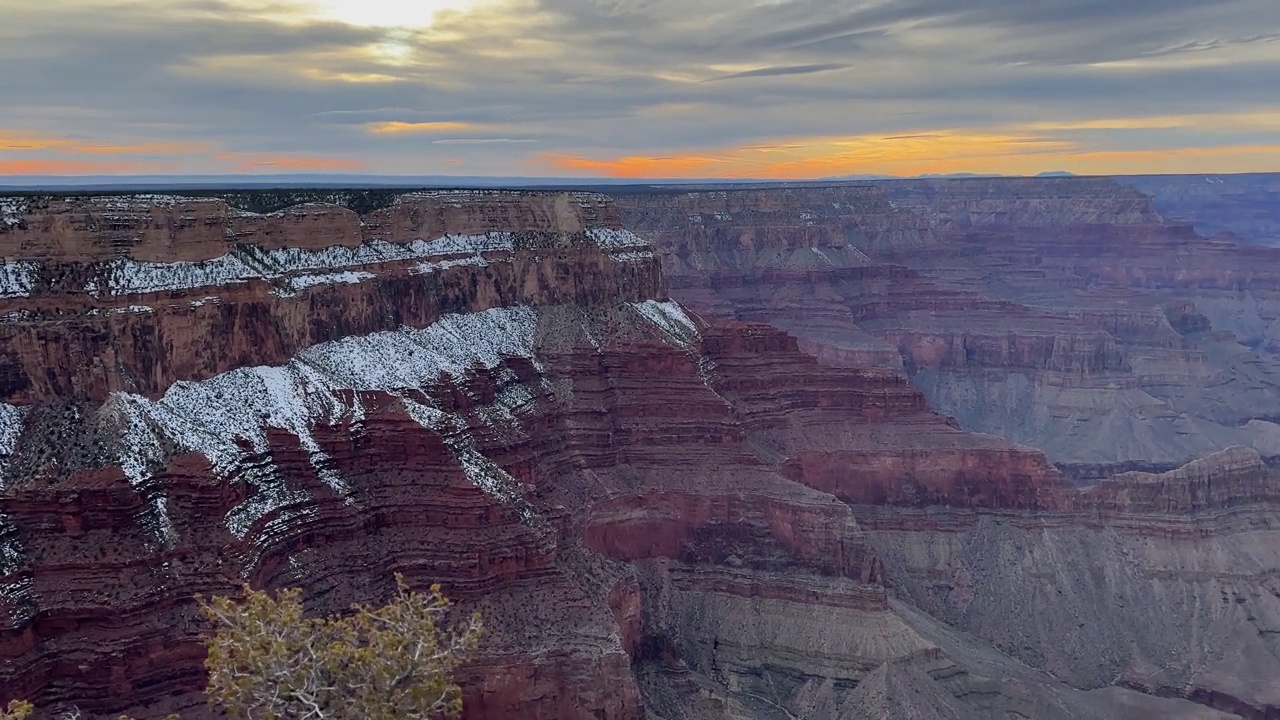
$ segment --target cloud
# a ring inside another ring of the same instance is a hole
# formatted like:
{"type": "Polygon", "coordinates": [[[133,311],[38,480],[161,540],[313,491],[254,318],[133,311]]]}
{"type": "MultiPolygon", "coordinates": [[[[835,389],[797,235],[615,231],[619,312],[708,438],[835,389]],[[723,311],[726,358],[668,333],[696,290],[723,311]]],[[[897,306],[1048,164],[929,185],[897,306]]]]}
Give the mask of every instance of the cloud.
{"type": "Polygon", "coordinates": [[[186,155],[208,151],[212,147],[208,142],[192,141],[187,142],[169,141],[143,141],[121,144],[86,139],[53,137],[0,130],[0,154],[23,152],[52,152],[71,155],[186,155]]]}
{"type": "Polygon", "coordinates": [[[432,141],[435,145],[472,145],[495,144],[513,144],[534,143],[539,142],[535,139],[509,138],[457,138],[453,139],[441,139],[432,141]]]}
{"type": "Polygon", "coordinates": [[[0,175],[29,176],[47,175],[62,176],[144,174],[165,171],[165,166],[135,162],[106,162],[57,159],[8,159],[0,158],[0,175]]]}
{"type": "Polygon", "coordinates": [[[836,63],[819,63],[821,64],[799,65],[761,68],[725,75],[710,79],[706,82],[759,77],[771,77],[819,73],[833,70],[844,69],[847,65],[836,63]]]}
{"type": "MultiPolygon", "coordinates": [[[[118,155],[204,173],[227,165],[218,154],[236,153],[237,158],[328,158],[380,172],[450,171],[465,174],[512,174],[531,166],[572,173],[662,171],[827,172],[829,163],[797,157],[770,163],[802,146],[828,152],[830,139],[864,138],[862,152],[905,152],[899,164],[1013,162],[969,155],[960,136],[1039,138],[1097,152],[1265,146],[1276,101],[1269,90],[1280,71],[1280,22],[1273,0],[1079,0],[969,0],[902,0],[850,3],[837,0],[491,0],[433,15],[432,22],[403,28],[350,25],[307,9],[302,0],[169,0],[47,0],[8,7],[0,31],[0,125],[12,138],[41,139],[40,154],[66,162],[118,155]]],[[[1243,163],[1237,152],[1196,158],[1195,162],[1243,163]]],[[[1115,162],[1155,162],[1141,154],[1112,157],[1115,162]]],[[[0,158],[38,150],[2,146],[0,158]]],[[[861,167],[859,157],[841,153],[840,162],[861,167]]],[[[1005,146],[984,140],[975,146],[994,152],[1005,146]]]]}
{"type": "Polygon", "coordinates": [[[449,121],[410,122],[400,121],[384,121],[369,124],[365,126],[368,132],[377,135],[394,135],[412,133],[419,133],[436,134],[471,130],[475,128],[474,124],[465,122],[449,121]]]}

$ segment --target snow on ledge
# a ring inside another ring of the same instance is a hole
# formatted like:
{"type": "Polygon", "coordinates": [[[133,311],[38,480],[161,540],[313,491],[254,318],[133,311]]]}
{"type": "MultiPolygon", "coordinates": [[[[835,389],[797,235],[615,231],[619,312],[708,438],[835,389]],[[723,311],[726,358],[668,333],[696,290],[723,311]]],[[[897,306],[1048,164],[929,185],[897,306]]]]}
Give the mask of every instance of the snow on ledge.
{"type": "Polygon", "coordinates": [[[26,297],[30,295],[39,271],[39,264],[29,261],[6,261],[0,263],[0,298],[26,297]]]}
{"type": "Polygon", "coordinates": [[[310,274],[287,278],[284,282],[284,289],[272,291],[281,296],[290,296],[298,293],[305,289],[316,286],[335,284],[358,284],[376,276],[372,273],[361,271],[343,271],[345,272],[322,274],[310,274]]]}
{"type": "MultiPolygon", "coordinates": [[[[365,415],[357,394],[343,391],[379,390],[393,394],[434,385],[446,378],[458,379],[474,368],[496,369],[508,356],[532,359],[538,313],[530,307],[511,307],[446,317],[424,329],[408,328],[343,339],[310,347],[284,366],[239,368],[200,382],[178,381],[157,401],[126,393],[115,393],[100,411],[100,421],[113,424],[122,440],[118,460],[133,485],[141,487],[168,461],[168,449],[205,455],[220,477],[242,476],[256,488],[251,497],[229,512],[225,520],[231,533],[243,538],[255,521],[272,512],[305,500],[298,491],[286,489],[273,463],[255,466],[252,456],[267,453],[269,429],[283,430],[297,437],[318,476],[339,495],[348,496],[350,489],[311,432],[317,426],[362,421],[365,415]],[[237,438],[248,442],[248,452],[236,443],[237,438]]],[[[468,452],[459,456],[471,463],[477,484],[503,498],[510,498],[510,486],[500,473],[468,452]]],[[[157,535],[166,539],[164,503],[157,503],[157,535]]]]}
{"type": "Polygon", "coordinates": [[[0,228],[11,228],[22,224],[25,215],[29,210],[29,202],[26,197],[0,197],[0,228]]]}
{"type": "Polygon", "coordinates": [[[417,240],[404,245],[377,240],[354,247],[335,246],[321,250],[290,248],[267,250],[251,246],[240,248],[226,255],[200,262],[157,263],[120,259],[106,263],[104,283],[92,282],[86,289],[93,296],[157,292],[242,283],[255,279],[275,280],[286,278],[286,293],[321,284],[355,282],[374,277],[369,272],[352,272],[353,268],[390,262],[456,256],[479,257],[482,252],[514,251],[514,243],[509,233],[491,233],[485,235],[447,236],[431,241],[417,240]],[[302,272],[302,277],[289,277],[302,272]]]}
{"type": "Polygon", "coordinates": [[[24,409],[4,403],[0,403],[0,490],[4,490],[4,474],[7,469],[9,459],[16,449],[17,443],[22,430],[24,409]]]}
{"type": "Polygon", "coordinates": [[[651,244],[627,229],[592,228],[587,231],[588,236],[600,247],[606,251],[641,250],[652,250],[651,244]]]}
{"type": "Polygon", "coordinates": [[[700,337],[696,324],[692,321],[677,302],[649,300],[630,304],[637,312],[662,331],[674,345],[685,350],[691,350],[700,337]]]}

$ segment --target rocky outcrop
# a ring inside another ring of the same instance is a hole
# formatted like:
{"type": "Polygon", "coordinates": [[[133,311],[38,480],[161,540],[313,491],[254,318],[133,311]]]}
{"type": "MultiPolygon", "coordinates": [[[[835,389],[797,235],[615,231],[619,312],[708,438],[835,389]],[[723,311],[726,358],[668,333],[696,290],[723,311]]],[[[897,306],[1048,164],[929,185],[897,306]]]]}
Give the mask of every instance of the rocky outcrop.
{"type": "Polygon", "coordinates": [[[1105,511],[1144,514],[1155,513],[1182,516],[1229,509],[1241,505],[1274,503],[1280,499],[1280,480],[1256,449],[1237,446],[1194,461],[1179,468],[1162,473],[1130,472],[1115,475],[1083,490],[1077,502],[1081,507],[1105,511]]]}

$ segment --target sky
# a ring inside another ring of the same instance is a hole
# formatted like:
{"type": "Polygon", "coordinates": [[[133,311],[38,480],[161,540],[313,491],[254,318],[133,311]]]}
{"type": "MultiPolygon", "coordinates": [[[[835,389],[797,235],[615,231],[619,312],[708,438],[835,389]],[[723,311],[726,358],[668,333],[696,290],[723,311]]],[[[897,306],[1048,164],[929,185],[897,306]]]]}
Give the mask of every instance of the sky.
{"type": "Polygon", "coordinates": [[[816,178],[863,174],[1075,172],[1081,174],[1280,172],[1280,0],[145,0],[0,0],[0,175],[304,173],[689,178],[816,178]]]}

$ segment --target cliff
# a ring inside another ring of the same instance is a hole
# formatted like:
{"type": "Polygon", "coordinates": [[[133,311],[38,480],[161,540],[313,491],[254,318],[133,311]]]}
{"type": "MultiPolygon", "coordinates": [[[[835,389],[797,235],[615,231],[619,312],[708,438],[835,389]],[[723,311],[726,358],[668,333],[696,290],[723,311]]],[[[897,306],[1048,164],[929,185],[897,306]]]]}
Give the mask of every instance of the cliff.
{"type": "Polygon", "coordinates": [[[1166,216],[1194,224],[1198,232],[1206,236],[1228,234],[1249,243],[1271,247],[1280,246],[1280,174],[1272,173],[1249,174],[1136,176],[1116,178],[1120,182],[1151,196],[1160,212],[1166,216]]]}
{"type": "Polygon", "coordinates": [[[191,596],[255,587],[300,586],[312,612],[388,599],[395,571],[417,584],[441,582],[463,611],[480,610],[488,630],[479,656],[462,673],[467,718],[855,718],[908,696],[914,709],[941,717],[1220,717],[1203,704],[1273,713],[1279,659],[1265,631],[1277,617],[1263,592],[1271,575],[1270,475],[1258,454],[1237,450],[1166,477],[1134,474],[1078,491],[1037,449],[959,428],[914,387],[929,372],[1021,373],[1075,379],[1135,372],[1115,327],[1165,349],[1166,326],[1197,328],[1213,315],[1183,302],[1160,312],[1046,309],[975,290],[915,259],[943,253],[951,239],[874,188],[840,187],[689,195],[659,192],[612,199],[586,193],[415,193],[372,204],[309,203],[255,215],[222,198],[133,197],[6,199],[0,441],[0,687],[54,710],[75,704],[91,715],[204,716],[201,629],[191,596]],[[1124,601],[1169,608],[1156,622],[1136,610],[1090,616],[1117,586],[1093,581],[1095,571],[1123,583],[1124,601]],[[1207,628],[1198,645],[1136,636],[1182,623],[1207,628]],[[1253,604],[1211,605],[1224,584],[1253,604]],[[1076,641],[1060,635],[1078,617],[1092,622],[1076,641]],[[1228,651],[1246,638],[1250,676],[1228,651]]]}
{"type": "MultiPolygon", "coordinates": [[[[434,193],[407,196],[362,216],[336,205],[306,205],[255,216],[214,199],[155,197],[71,198],[29,201],[5,228],[6,269],[13,281],[6,299],[2,598],[4,687],[50,707],[73,701],[86,711],[198,709],[202,654],[191,595],[232,591],[242,579],[262,587],[302,586],[309,607],[320,612],[387,597],[393,571],[422,583],[441,581],[450,595],[484,614],[490,631],[482,656],[464,676],[469,717],[640,717],[645,699],[633,668],[663,632],[686,632],[682,621],[642,599],[659,587],[722,598],[731,606],[761,595],[789,604],[816,603],[892,626],[878,562],[866,546],[847,506],[814,486],[905,503],[927,487],[932,498],[969,505],[993,500],[967,486],[1004,468],[975,465],[966,452],[1022,453],[951,429],[894,375],[833,371],[801,353],[794,338],[768,326],[697,322],[666,297],[651,246],[618,226],[618,211],[603,197],[578,194],[434,193]],[[842,478],[829,467],[855,457],[887,468],[842,478]],[[950,454],[928,463],[917,457],[936,445],[950,454]],[[899,435],[904,438],[883,448],[868,437],[899,435]],[[889,471],[905,462],[914,468],[909,479],[889,471]]],[[[840,652],[865,664],[894,651],[868,646],[857,629],[840,652]]],[[[1032,457],[1025,480],[1055,489],[1062,481],[1032,457]]]]}
{"type": "Polygon", "coordinates": [[[1042,449],[1059,468],[1080,479],[1095,479],[1128,469],[1163,470],[1233,445],[1253,446],[1269,456],[1277,451],[1277,368],[1271,347],[1278,346],[1280,258],[1276,251],[1198,236],[1190,226],[1163,218],[1151,198],[1103,177],[886,181],[870,185],[620,195],[623,223],[656,242],[672,296],[703,315],[766,322],[795,335],[805,351],[828,363],[851,367],[880,367],[905,373],[935,409],[957,419],[961,427],[1042,449]],[[775,237],[757,228],[793,228],[775,237]]]}

